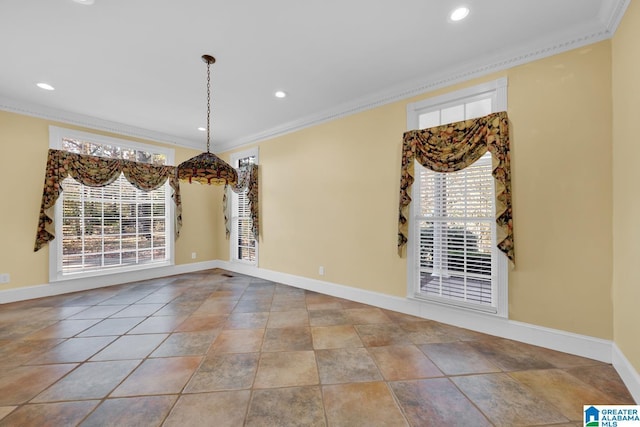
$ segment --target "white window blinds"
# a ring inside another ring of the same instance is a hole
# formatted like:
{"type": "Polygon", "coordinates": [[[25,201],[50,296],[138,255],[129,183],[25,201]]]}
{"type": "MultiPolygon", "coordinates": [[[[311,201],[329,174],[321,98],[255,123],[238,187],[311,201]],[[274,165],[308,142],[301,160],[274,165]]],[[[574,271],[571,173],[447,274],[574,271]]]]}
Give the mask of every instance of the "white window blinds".
{"type": "MultiPolygon", "coordinates": [[[[252,227],[252,221],[248,198],[246,192],[238,194],[233,193],[234,200],[233,204],[232,227],[231,237],[233,258],[240,261],[245,261],[251,263],[256,263],[257,242],[253,236],[252,227]]],[[[256,163],[256,155],[249,156],[238,158],[236,167],[246,167],[256,163]]]]}
{"type": "MultiPolygon", "coordinates": [[[[171,261],[171,240],[169,232],[170,199],[165,185],[156,190],[147,192],[137,189],[122,176],[108,186],[100,187],[86,186],[69,177],[62,182],[63,191],[56,212],[59,241],[56,246],[56,274],[58,279],[71,275],[90,275],[125,268],[129,269],[171,261]]],[[[153,147],[137,148],[121,146],[110,141],[91,141],[91,135],[82,135],[82,138],[70,137],[60,137],[60,148],[74,153],[112,158],[120,158],[144,163],[167,164],[167,154],[152,151],[153,147]]],[[[72,134],[74,132],[61,129],[57,131],[72,134]]],[[[105,139],[98,135],[95,139],[105,139]]]]}
{"type": "Polygon", "coordinates": [[[420,291],[428,295],[445,297],[471,303],[492,304],[492,253],[495,230],[495,221],[493,213],[493,179],[491,173],[491,156],[487,152],[483,157],[472,165],[460,171],[452,173],[436,173],[419,165],[420,213],[417,218],[419,243],[420,275],[420,291]]]}
{"type": "Polygon", "coordinates": [[[97,270],[108,267],[144,264],[159,260],[164,262],[167,258],[166,243],[166,199],[164,186],[149,193],[136,189],[121,175],[116,181],[105,187],[91,187],[82,185],[70,177],[63,180],[62,261],[62,274],[97,270]]]}

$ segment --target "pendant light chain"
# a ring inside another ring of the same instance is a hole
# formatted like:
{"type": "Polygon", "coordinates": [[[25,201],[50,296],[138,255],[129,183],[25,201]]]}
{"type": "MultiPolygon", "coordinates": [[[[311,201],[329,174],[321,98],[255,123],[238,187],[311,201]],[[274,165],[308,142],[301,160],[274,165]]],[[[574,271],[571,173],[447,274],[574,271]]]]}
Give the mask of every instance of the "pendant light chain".
{"type": "Polygon", "coordinates": [[[180,163],[177,168],[177,176],[179,180],[187,180],[190,182],[196,182],[204,184],[226,184],[236,186],[238,185],[238,172],[226,162],[211,152],[212,117],[211,110],[211,65],[216,62],[215,58],[210,55],[202,55],[202,60],[207,63],[207,128],[206,126],[207,138],[206,144],[207,151],[180,163]]]}
{"type": "Polygon", "coordinates": [[[211,126],[210,128],[211,109],[210,105],[211,101],[210,91],[210,72],[211,62],[207,61],[207,152],[210,152],[210,132],[211,126]]]}

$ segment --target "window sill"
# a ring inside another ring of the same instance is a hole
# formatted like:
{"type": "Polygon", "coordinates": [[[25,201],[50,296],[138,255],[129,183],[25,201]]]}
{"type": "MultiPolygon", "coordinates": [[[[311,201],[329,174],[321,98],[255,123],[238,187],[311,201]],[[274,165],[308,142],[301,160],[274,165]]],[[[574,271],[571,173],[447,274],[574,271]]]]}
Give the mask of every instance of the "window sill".
{"type": "Polygon", "coordinates": [[[458,311],[480,313],[501,318],[506,316],[499,315],[496,307],[486,307],[474,304],[445,299],[444,298],[430,297],[419,293],[406,297],[409,299],[427,305],[433,305],[458,311]]]}
{"type": "Polygon", "coordinates": [[[60,273],[50,278],[50,283],[71,282],[84,279],[89,279],[103,277],[111,277],[121,275],[130,275],[135,272],[153,270],[175,266],[173,262],[167,261],[160,263],[154,263],[146,265],[142,265],[123,267],[116,267],[108,269],[86,272],[70,273],[63,275],[60,273]]]}
{"type": "Polygon", "coordinates": [[[257,267],[257,261],[249,261],[237,259],[231,259],[230,263],[231,262],[237,264],[255,267],[257,267]]]}

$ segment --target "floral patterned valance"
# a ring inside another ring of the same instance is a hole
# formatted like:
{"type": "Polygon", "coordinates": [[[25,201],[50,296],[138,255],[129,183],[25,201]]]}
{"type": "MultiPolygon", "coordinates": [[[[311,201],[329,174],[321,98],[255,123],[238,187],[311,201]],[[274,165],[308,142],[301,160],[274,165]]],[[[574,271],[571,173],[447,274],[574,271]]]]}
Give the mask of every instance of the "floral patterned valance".
{"type": "Polygon", "coordinates": [[[238,170],[237,181],[230,184],[225,185],[225,191],[223,199],[223,208],[225,224],[226,237],[229,238],[231,230],[231,217],[230,206],[228,202],[228,192],[231,190],[238,194],[246,191],[252,224],[252,233],[255,239],[258,240],[259,234],[259,194],[258,165],[253,164],[246,167],[243,167],[238,170]]]}
{"type": "Polygon", "coordinates": [[[34,252],[38,250],[55,238],[53,222],[53,207],[63,190],[62,182],[66,177],[70,176],[84,185],[95,187],[105,186],[114,182],[122,173],[129,182],[137,188],[144,191],[156,190],[168,180],[173,190],[172,198],[176,206],[175,215],[175,233],[177,238],[179,234],[182,221],[181,216],[182,211],[179,182],[174,167],[170,166],[160,166],[119,159],[112,159],[94,156],[82,155],[66,151],[49,149],[45,179],[34,252]]]}
{"type": "Polygon", "coordinates": [[[427,168],[436,172],[451,172],[463,169],[475,162],[488,151],[491,153],[496,192],[495,197],[498,248],[505,253],[511,262],[515,261],[514,250],[511,193],[511,178],[508,117],[506,112],[499,112],[475,119],[458,122],[426,129],[406,132],[403,139],[399,209],[398,252],[402,256],[408,240],[408,224],[411,187],[414,181],[414,160],[427,168]]]}

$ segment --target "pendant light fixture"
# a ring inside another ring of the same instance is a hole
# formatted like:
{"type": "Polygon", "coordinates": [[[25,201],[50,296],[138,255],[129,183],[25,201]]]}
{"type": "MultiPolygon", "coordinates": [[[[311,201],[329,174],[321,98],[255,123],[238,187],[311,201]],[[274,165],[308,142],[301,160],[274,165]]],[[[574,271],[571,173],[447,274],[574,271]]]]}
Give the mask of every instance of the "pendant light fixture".
{"type": "Polygon", "coordinates": [[[207,134],[206,152],[192,158],[181,163],[177,168],[177,172],[179,180],[188,180],[190,183],[194,181],[203,184],[215,184],[220,185],[233,184],[237,182],[238,176],[237,171],[232,167],[214,154],[210,152],[211,118],[211,86],[210,69],[212,64],[215,63],[215,58],[210,55],[203,55],[202,59],[207,65],[207,126],[206,130],[207,134]]]}

